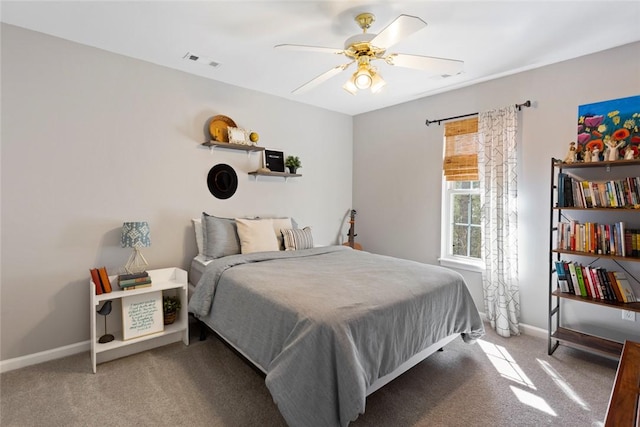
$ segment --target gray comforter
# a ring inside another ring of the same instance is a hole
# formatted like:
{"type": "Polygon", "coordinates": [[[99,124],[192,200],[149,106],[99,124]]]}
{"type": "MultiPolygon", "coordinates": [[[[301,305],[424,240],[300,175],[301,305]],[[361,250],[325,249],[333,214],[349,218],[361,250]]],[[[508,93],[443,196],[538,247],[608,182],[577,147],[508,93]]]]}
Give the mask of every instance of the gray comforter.
{"type": "Polygon", "coordinates": [[[202,276],[189,303],[189,310],[222,335],[266,372],[266,384],[287,423],[292,426],[345,426],[365,411],[366,389],[377,379],[391,372],[413,355],[439,340],[454,333],[461,333],[466,342],[484,335],[483,324],[461,275],[445,268],[359,251],[341,245],[289,252],[268,252],[229,256],[213,261],[202,276]]]}

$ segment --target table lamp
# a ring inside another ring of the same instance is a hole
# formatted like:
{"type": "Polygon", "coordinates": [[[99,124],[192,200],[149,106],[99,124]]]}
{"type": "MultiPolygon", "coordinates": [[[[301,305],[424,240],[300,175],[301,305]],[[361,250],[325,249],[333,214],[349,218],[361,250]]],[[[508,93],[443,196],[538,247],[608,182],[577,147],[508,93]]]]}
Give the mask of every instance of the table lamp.
{"type": "Polygon", "coordinates": [[[148,264],[146,260],[140,251],[140,248],[150,246],[150,231],[148,223],[145,220],[140,222],[125,222],[122,227],[121,244],[122,247],[130,247],[134,249],[125,267],[126,271],[129,273],[137,273],[145,271],[148,264]]]}

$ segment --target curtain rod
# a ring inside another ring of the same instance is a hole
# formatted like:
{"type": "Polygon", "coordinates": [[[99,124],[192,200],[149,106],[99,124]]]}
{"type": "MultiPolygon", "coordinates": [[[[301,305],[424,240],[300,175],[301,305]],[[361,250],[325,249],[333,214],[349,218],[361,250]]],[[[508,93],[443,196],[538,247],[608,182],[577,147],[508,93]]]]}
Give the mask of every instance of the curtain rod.
{"type": "MultiPolygon", "coordinates": [[[[460,118],[472,116],[480,114],[477,112],[475,113],[471,113],[463,115],[455,116],[434,120],[426,120],[426,125],[428,126],[433,123],[437,123],[439,126],[441,122],[460,118]]],[[[515,106],[518,110],[519,111],[524,107],[529,107],[531,106],[531,102],[532,101],[528,100],[521,104],[515,104],[515,106]]]]}

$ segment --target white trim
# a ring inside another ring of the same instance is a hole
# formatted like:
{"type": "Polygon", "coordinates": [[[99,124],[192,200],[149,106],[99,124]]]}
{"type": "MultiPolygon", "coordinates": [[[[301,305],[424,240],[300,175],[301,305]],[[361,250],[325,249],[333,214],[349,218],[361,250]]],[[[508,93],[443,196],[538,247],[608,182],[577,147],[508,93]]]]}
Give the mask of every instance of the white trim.
{"type": "Polygon", "coordinates": [[[527,335],[539,338],[546,339],[548,338],[548,332],[546,329],[542,329],[534,326],[521,323],[519,323],[520,332],[525,335],[527,335]]]}
{"type": "Polygon", "coordinates": [[[90,341],[88,340],[82,342],[61,347],[15,358],[2,361],[0,361],[0,373],[2,373],[53,360],[84,352],[90,350],[90,341]]]}
{"type": "MultiPolygon", "coordinates": [[[[544,329],[530,325],[519,323],[519,328],[521,334],[543,339],[548,339],[548,330],[544,329]]],[[[483,322],[488,324],[489,322],[485,313],[480,311],[480,315],[483,322]]],[[[485,325],[486,328],[491,326],[485,325]]]]}

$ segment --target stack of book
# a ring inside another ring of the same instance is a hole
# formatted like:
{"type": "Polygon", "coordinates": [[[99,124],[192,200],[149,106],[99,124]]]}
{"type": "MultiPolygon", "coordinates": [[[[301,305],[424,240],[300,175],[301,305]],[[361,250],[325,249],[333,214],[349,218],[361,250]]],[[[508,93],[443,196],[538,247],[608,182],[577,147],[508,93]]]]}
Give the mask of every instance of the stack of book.
{"type": "Polygon", "coordinates": [[[148,272],[145,271],[140,273],[122,274],[118,275],[118,284],[121,289],[126,290],[141,289],[139,288],[151,287],[152,283],[151,277],[149,276],[148,272]]]}

